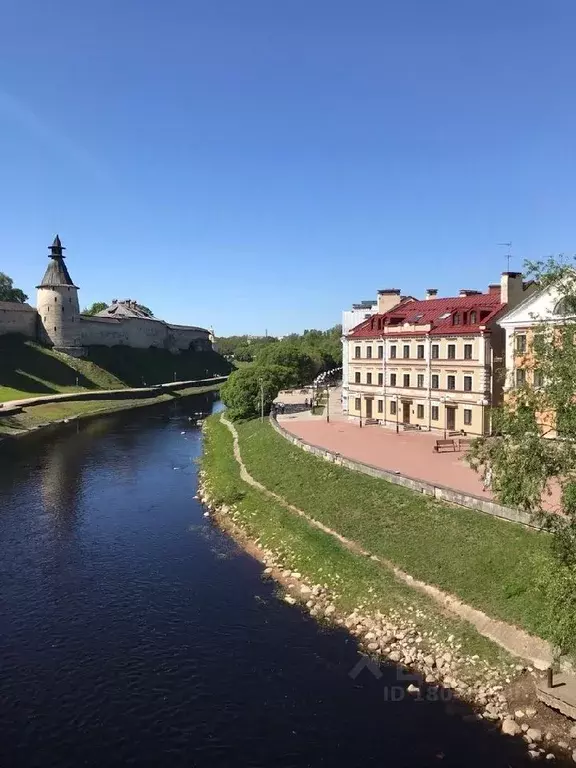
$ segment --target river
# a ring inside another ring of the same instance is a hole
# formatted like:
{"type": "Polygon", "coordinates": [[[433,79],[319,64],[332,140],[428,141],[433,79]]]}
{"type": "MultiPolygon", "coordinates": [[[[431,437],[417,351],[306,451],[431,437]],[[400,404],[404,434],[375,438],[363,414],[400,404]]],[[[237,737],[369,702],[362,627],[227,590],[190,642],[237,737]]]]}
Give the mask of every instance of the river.
{"type": "Polygon", "coordinates": [[[273,585],[262,578],[262,567],[212,524],[194,498],[202,435],[188,420],[189,414],[213,409],[212,394],[86,422],[0,446],[0,675],[0,766],[212,766],[294,767],[329,766],[519,765],[519,754],[501,737],[449,714],[444,705],[415,701],[408,695],[394,702],[386,692],[399,685],[393,665],[378,679],[365,669],[355,680],[350,674],[359,658],[355,644],[343,631],[322,629],[299,609],[278,599],[273,585]]]}

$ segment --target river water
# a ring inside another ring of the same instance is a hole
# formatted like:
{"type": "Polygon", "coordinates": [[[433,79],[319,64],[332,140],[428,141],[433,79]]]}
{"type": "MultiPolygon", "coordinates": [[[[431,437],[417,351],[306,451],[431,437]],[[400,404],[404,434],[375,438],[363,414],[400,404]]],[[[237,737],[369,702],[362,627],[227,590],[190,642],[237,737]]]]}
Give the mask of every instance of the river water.
{"type": "Polygon", "coordinates": [[[261,578],[262,567],[204,518],[201,506],[195,501],[197,464],[202,448],[201,432],[188,421],[189,414],[213,409],[212,394],[84,423],[0,447],[0,766],[254,766],[329,766],[520,765],[519,753],[501,737],[449,714],[445,705],[397,698],[404,685],[391,665],[379,680],[367,669],[354,679],[350,675],[359,658],[355,644],[344,632],[323,629],[298,609],[277,598],[273,585],[261,578]]]}

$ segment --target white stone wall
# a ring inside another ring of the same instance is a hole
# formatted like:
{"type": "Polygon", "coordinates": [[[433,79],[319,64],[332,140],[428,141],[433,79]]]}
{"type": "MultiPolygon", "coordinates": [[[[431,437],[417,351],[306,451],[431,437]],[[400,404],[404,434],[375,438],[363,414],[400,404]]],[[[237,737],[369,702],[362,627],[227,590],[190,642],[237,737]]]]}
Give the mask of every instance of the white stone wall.
{"type": "Polygon", "coordinates": [[[56,347],[77,347],[81,345],[81,336],[79,324],[79,310],[77,289],[72,286],[39,287],[37,294],[37,309],[39,317],[40,334],[40,340],[51,344],[56,347]]]}
{"type": "Polygon", "coordinates": [[[21,334],[28,338],[35,339],[37,334],[37,327],[36,323],[37,313],[35,309],[31,307],[23,308],[22,305],[15,304],[11,307],[9,302],[1,302],[0,313],[0,335],[9,334],[21,334]]]}
{"type": "Polygon", "coordinates": [[[153,347],[169,349],[173,351],[189,349],[191,344],[195,347],[202,346],[209,350],[209,332],[204,329],[189,327],[174,327],[157,320],[134,318],[117,319],[113,318],[85,317],[80,318],[81,346],[101,345],[106,346],[124,345],[136,348],[146,348],[153,347]]]}

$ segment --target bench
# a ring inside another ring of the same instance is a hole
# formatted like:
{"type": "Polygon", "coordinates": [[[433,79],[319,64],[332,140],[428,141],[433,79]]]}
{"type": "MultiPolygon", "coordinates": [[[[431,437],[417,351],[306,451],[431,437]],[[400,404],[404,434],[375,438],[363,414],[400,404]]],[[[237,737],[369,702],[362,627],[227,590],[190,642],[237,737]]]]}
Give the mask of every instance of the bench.
{"type": "Polygon", "coordinates": [[[453,451],[457,451],[456,445],[456,441],[453,439],[440,439],[435,441],[434,452],[439,452],[443,449],[449,449],[453,451]]]}
{"type": "Polygon", "coordinates": [[[469,448],[472,442],[472,439],[468,438],[464,438],[464,439],[460,438],[458,441],[458,448],[459,450],[463,450],[469,448]]]}
{"type": "Polygon", "coordinates": [[[405,431],[416,430],[421,430],[421,426],[416,424],[406,423],[403,424],[403,428],[405,431]]]}
{"type": "Polygon", "coordinates": [[[365,419],[364,420],[364,425],[368,426],[373,425],[377,425],[379,424],[379,420],[374,418],[367,418],[365,419]]]}

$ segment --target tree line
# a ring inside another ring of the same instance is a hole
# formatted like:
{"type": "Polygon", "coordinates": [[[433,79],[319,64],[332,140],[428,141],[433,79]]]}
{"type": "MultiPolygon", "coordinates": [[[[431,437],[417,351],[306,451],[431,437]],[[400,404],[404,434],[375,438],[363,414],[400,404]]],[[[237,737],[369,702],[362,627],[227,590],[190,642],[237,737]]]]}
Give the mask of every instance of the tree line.
{"type": "Polygon", "coordinates": [[[240,368],[231,375],[221,391],[222,400],[228,406],[228,415],[234,420],[253,418],[260,413],[263,398],[265,413],[269,412],[272,403],[282,389],[309,385],[320,372],[340,366],[342,361],[341,338],[342,329],[339,324],[325,331],[312,329],[299,334],[292,334],[281,339],[270,337],[251,338],[244,336],[229,337],[217,340],[219,352],[241,362],[249,362],[253,364],[240,368]]]}

